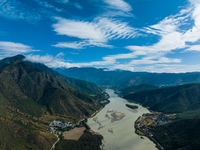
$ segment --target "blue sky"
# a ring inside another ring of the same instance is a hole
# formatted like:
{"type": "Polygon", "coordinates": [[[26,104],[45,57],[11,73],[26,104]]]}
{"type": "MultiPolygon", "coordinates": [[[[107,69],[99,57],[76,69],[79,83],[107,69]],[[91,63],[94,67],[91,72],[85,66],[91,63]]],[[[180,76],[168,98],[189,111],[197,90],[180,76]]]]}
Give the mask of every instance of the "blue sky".
{"type": "Polygon", "coordinates": [[[200,71],[200,0],[27,0],[0,0],[0,59],[18,54],[22,54],[26,56],[26,60],[43,63],[52,68],[87,67],[107,68],[111,70],[118,69],[128,70],[138,72],[138,71],[157,72],[173,72],[175,73],[200,71]]]}

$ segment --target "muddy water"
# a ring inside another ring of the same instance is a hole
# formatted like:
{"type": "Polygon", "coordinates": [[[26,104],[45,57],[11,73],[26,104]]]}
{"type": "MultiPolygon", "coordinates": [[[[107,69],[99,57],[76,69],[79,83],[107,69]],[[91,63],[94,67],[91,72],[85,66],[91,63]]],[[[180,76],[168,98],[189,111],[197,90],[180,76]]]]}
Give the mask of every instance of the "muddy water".
{"type": "Polygon", "coordinates": [[[93,130],[101,134],[104,138],[103,144],[103,148],[106,150],[157,150],[154,143],[147,138],[145,136],[144,139],[143,139],[135,133],[134,123],[137,119],[140,116],[144,113],[148,113],[149,111],[145,108],[139,105],[132,103],[127,102],[126,100],[117,96],[112,89],[107,89],[106,91],[110,96],[110,103],[107,105],[98,113],[92,118],[88,119],[88,124],[91,128],[93,130]],[[129,111],[131,110],[124,105],[127,104],[133,104],[138,106],[139,107],[137,111],[138,112],[129,111]],[[113,119],[112,113],[115,112],[121,112],[118,114],[123,114],[126,116],[122,118],[118,118],[119,120],[115,119],[113,122],[112,117],[113,119]]]}

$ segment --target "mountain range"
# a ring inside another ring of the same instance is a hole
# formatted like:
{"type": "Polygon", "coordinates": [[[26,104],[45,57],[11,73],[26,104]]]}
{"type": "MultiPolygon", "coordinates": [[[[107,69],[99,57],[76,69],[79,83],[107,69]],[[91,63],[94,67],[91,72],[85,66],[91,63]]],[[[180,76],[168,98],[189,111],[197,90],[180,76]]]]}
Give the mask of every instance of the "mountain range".
{"type": "Polygon", "coordinates": [[[63,70],[61,69],[52,70],[43,64],[38,63],[28,62],[22,54],[16,56],[7,58],[0,60],[0,143],[1,149],[32,150],[42,150],[49,149],[52,144],[57,140],[55,136],[47,132],[47,126],[49,122],[56,119],[64,121],[65,120],[75,122],[84,116],[89,117],[103,106],[100,102],[108,97],[98,85],[104,88],[113,88],[119,90],[120,95],[129,101],[139,103],[152,110],[169,114],[172,113],[177,113],[177,120],[168,124],[155,127],[153,132],[156,140],[168,150],[179,149],[193,149],[199,147],[198,140],[200,138],[199,134],[195,134],[199,132],[198,127],[200,123],[199,119],[200,115],[200,73],[193,73],[171,74],[164,73],[162,74],[142,72],[134,72],[118,70],[114,71],[109,71],[106,69],[84,68],[71,68],[63,70]],[[193,138],[190,138],[194,133],[193,138]]]}
{"type": "Polygon", "coordinates": [[[48,149],[57,138],[47,132],[46,133],[48,122],[58,118],[62,120],[74,121],[81,117],[85,116],[89,117],[102,107],[97,101],[104,98],[104,93],[99,87],[92,83],[63,76],[42,64],[37,64],[25,61],[24,60],[25,57],[21,55],[17,55],[17,56],[6,58],[0,61],[0,130],[0,144],[2,149],[36,149],[48,149]],[[10,139],[12,144],[9,143],[10,139]]]}
{"type": "Polygon", "coordinates": [[[103,88],[110,87],[116,89],[120,89],[125,88],[131,86],[145,84],[160,86],[168,86],[185,84],[190,83],[200,83],[200,73],[198,72],[184,73],[157,73],[139,72],[135,72],[119,70],[115,70],[111,71],[105,68],[95,69],[97,68],[70,68],[66,69],[56,69],[58,72],[68,77],[71,77],[84,80],[95,83],[96,84],[103,88]]]}
{"type": "Polygon", "coordinates": [[[124,98],[130,101],[135,101],[133,102],[139,103],[146,107],[149,107],[149,109],[156,111],[167,113],[181,113],[185,111],[193,111],[199,109],[200,109],[200,83],[190,83],[192,84],[187,84],[183,85],[168,87],[163,87],[155,89],[150,89],[137,92],[126,95],[124,95],[124,98]]]}

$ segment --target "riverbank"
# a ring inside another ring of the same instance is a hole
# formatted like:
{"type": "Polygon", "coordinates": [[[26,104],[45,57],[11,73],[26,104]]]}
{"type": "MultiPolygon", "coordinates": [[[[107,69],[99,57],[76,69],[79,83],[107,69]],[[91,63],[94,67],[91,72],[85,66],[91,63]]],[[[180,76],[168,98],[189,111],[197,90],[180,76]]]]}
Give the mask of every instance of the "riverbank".
{"type": "Polygon", "coordinates": [[[164,150],[164,148],[154,139],[152,134],[148,132],[144,132],[144,130],[140,128],[139,123],[137,123],[140,118],[140,116],[135,122],[135,133],[139,135],[139,137],[140,135],[142,139],[144,135],[145,136],[157,145],[155,146],[160,150],[164,150]]]}
{"type": "Polygon", "coordinates": [[[153,136],[154,136],[155,128],[161,125],[163,125],[167,124],[171,122],[174,122],[177,115],[178,114],[166,114],[159,112],[152,112],[150,113],[144,114],[138,118],[135,122],[136,133],[139,135],[148,137],[151,140],[155,143],[160,150],[162,150],[164,149],[161,145],[153,136]]]}
{"type": "Polygon", "coordinates": [[[157,150],[156,145],[147,138],[145,136],[143,140],[142,138],[135,133],[134,123],[137,119],[140,116],[144,113],[149,113],[149,111],[145,108],[137,104],[131,103],[130,103],[124,99],[119,97],[115,94],[113,90],[109,89],[105,91],[109,94],[110,98],[109,97],[110,102],[109,104],[105,106],[102,110],[95,115],[95,117],[91,118],[88,119],[88,124],[91,128],[93,130],[96,132],[100,133],[104,138],[103,143],[103,147],[106,149],[124,150],[125,149],[134,149],[147,150],[145,149],[152,150],[157,150]],[[126,108],[126,104],[131,104],[139,106],[137,112],[132,112],[127,106],[126,108]],[[113,122],[111,118],[115,118],[113,122]],[[92,119],[95,118],[95,120],[92,119]]]}

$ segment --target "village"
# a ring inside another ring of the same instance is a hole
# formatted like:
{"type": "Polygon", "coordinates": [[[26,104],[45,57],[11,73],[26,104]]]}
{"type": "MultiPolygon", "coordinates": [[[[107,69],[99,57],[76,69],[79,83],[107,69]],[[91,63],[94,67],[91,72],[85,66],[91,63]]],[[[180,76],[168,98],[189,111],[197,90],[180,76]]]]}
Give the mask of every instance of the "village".
{"type": "Polygon", "coordinates": [[[147,136],[150,139],[155,142],[160,149],[164,149],[163,148],[153,137],[152,129],[156,126],[165,124],[173,121],[177,116],[177,114],[166,114],[159,112],[152,112],[150,113],[144,114],[136,120],[135,125],[136,130],[135,132],[140,135],[141,135],[141,137],[142,138],[143,138],[142,136],[147,136]]]}
{"type": "MultiPolygon", "coordinates": [[[[67,130],[67,128],[71,128],[70,129],[74,128],[74,127],[79,125],[80,123],[80,122],[85,121],[85,118],[82,118],[78,123],[74,124],[72,124],[69,122],[62,122],[58,120],[57,122],[56,120],[52,121],[48,126],[51,128],[46,129],[51,133],[55,133],[55,131],[58,131],[58,129],[67,130]]],[[[60,136],[62,132],[60,131],[58,132],[57,132],[60,136]]]]}
{"type": "Polygon", "coordinates": [[[153,112],[145,114],[144,114],[140,117],[138,119],[135,123],[135,125],[137,128],[138,129],[144,134],[145,133],[151,136],[152,136],[154,135],[150,132],[152,128],[158,125],[162,125],[173,121],[176,117],[176,114],[164,114],[160,112],[153,112]]]}

